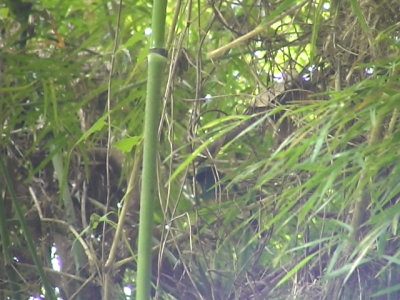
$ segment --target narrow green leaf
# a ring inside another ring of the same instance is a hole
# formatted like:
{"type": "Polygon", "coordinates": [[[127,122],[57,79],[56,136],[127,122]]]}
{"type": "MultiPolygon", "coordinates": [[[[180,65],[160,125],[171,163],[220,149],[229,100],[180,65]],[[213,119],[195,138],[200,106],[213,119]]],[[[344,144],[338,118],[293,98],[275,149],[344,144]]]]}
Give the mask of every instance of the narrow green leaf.
{"type": "Polygon", "coordinates": [[[27,243],[27,249],[33,260],[34,264],[41,279],[45,290],[47,298],[52,299],[56,299],[53,288],[44,270],[43,265],[38,256],[35,245],[32,239],[32,236],[28,228],[25,216],[23,210],[22,206],[18,200],[16,196],[14,188],[11,180],[5,166],[3,159],[0,159],[0,170],[5,180],[5,184],[9,193],[19,222],[24,236],[27,243]]]}
{"type": "Polygon", "coordinates": [[[246,120],[250,117],[247,116],[240,115],[236,116],[228,116],[220,118],[214,120],[209,122],[200,128],[200,130],[204,130],[212,128],[224,123],[234,120],[246,120]]]}
{"type": "Polygon", "coordinates": [[[321,150],[323,144],[325,140],[330,129],[330,126],[331,122],[328,122],[320,132],[320,133],[318,136],[315,146],[313,154],[310,160],[312,161],[310,162],[314,162],[318,156],[321,150]]]}
{"type": "Polygon", "coordinates": [[[372,35],[369,28],[364,16],[362,13],[359,3],[357,0],[350,0],[351,6],[354,14],[355,14],[358,21],[360,25],[362,30],[366,35],[368,38],[371,47],[372,45],[372,35]]]}
{"type": "Polygon", "coordinates": [[[319,239],[318,239],[304,244],[300,246],[287,250],[287,253],[293,253],[291,252],[301,251],[308,248],[315,246],[324,242],[332,239],[332,237],[327,237],[319,239]]]}
{"type": "Polygon", "coordinates": [[[293,276],[307,264],[312,258],[316,256],[319,252],[318,251],[308,256],[302,260],[292,269],[280,280],[274,288],[274,289],[277,288],[283,284],[287,281],[293,276]]]}
{"type": "Polygon", "coordinates": [[[78,140],[75,144],[73,148],[82,142],[86,140],[87,140],[87,138],[96,132],[97,132],[103,129],[107,124],[106,122],[107,114],[106,114],[101,117],[84,133],[78,140]]]}
{"type": "Polygon", "coordinates": [[[322,9],[325,2],[321,0],[318,3],[317,7],[314,14],[314,19],[312,28],[311,43],[310,59],[313,64],[314,62],[318,47],[317,46],[317,41],[321,22],[322,18],[322,9]]]}
{"type": "MultiPolygon", "coordinates": [[[[213,143],[237,126],[238,125],[234,124],[228,126],[224,129],[219,132],[215,135],[209,138],[192,153],[186,158],[184,162],[179,165],[175,171],[171,176],[169,180],[169,182],[171,182],[182,172],[188,167],[191,162],[195,159],[213,143]]],[[[212,123],[215,124],[215,122],[212,123]]]]}
{"type": "Polygon", "coordinates": [[[371,295],[372,298],[381,297],[379,296],[387,295],[393,293],[397,291],[400,291],[400,284],[396,284],[398,285],[395,285],[385,289],[383,289],[371,295]]]}
{"type": "Polygon", "coordinates": [[[124,49],[129,49],[138,42],[143,40],[144,38],[144,37],[143,33],[139,32],[135,32],[125,43],[121,45],[117,52],[118,53],[124,49]]]}
{"type": "Polygon", "coordinates": [[[117,148],[119,150],[124,153],[130,153],[134,147],[138,145],[142,140],[142,136],[135,136],[133,137],[125,138],[120,140],[113,144],[113,147],[117,148]]]}

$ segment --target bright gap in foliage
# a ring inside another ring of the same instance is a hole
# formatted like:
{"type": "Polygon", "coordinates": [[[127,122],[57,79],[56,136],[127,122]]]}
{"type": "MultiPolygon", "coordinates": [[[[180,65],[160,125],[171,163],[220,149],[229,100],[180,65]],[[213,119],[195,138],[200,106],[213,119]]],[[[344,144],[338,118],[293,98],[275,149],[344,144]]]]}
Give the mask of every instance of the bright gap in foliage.
{"type": "Polygon", "coordinates": [[[54,244],[51,248],[51,262],[53,270],[57,271],[61,271],[61,261],[57,253],[57,249],[54,244]]]}

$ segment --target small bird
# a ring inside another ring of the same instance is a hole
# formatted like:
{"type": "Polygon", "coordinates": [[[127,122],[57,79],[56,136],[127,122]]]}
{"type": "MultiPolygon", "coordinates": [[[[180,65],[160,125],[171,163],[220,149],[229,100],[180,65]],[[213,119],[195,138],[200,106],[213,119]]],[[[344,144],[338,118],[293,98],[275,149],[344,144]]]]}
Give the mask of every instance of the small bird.
{"type": "Polygon", "coordinates": [[[200,197],[201,198],[205,201],[210,201],[210,200],[215,198],[215,194],[216,190],[218,187],[219,182],[223,176],[215,167],[207,166],[198,169],[195,178],[197,182],[198,182],[201,188],[201,192],[200,197]]]}

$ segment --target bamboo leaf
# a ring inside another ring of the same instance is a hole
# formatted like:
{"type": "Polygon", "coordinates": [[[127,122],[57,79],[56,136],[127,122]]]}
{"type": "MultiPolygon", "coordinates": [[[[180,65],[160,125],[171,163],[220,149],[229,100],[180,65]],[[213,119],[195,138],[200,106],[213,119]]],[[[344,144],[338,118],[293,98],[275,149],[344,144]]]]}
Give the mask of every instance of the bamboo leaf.
{"type": "Polygon", "coordinates": [[[124,153],[130,153],[134,147],[135,147],[142,141],[142,137],[140,136],[135,136],[133,137],[125,138],[118,141],[113,144],[113,147],[117,148],[119,150],[124,153]]]}
{"type": "Polygon", "coordinates": [[[78,139],[74,146],[75,147],[81,143],[86,140],[93,134],[100,131],[105,127],[107,126],[107,121],[106,123],[107,118],[107,114],[101,116],[79,139],[78,139]]]}
{"type": "Polygon", "coordinates": [[[274,289],[275,289],[284,284],[300,270],[312,259],[319,253],[317,252],[314,253],[306,257],[302,260],[289,271],[276,285],[274,289]]]}

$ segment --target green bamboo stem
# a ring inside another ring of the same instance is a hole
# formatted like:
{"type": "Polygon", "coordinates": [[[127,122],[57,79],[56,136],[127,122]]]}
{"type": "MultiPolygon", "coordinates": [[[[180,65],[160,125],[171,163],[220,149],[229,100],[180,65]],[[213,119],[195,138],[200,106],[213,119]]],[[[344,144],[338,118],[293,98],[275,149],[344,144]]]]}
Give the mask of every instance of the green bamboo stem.
{"type": "Polygon", "coordinates": [[[141,193],[139,231],[138,244],[138,264],[136,284],[136,300],[146,300],[150,299],[150,291],[152,256],[151,248],[152,244],[153,218],[153,209],[155,200],[157,145],[157,133],[160,116],[161,92],[161,87],[162,75],[166,61],[166,52],[163,48],[164,44],[166,6],[167,2],[164,0],[154,0],[153,4],[152,21],[152,37],[150,51],[148,58],[148,71],[147,90],[144,131],[143,158],[143,165],[141,193]]]}

